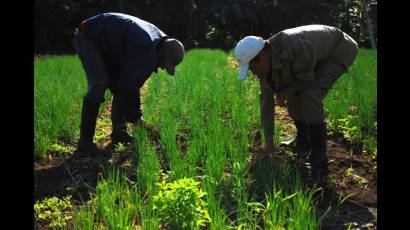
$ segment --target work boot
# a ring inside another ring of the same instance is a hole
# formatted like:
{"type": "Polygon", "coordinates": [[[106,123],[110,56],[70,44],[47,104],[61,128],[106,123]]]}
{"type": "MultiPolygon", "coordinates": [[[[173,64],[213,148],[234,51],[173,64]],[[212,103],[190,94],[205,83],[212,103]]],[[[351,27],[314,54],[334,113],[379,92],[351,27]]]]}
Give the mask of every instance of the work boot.
{"type": "Polygon", "coordinates": [[[307,160],[307,164],[311,166],[312,170],[327,170],[327,162],[328,160],[326,151],[327,147],[326,145],[327,141],[327,134],[326,123],[321,123],[317,124],[309,124],[310,134],[311,151],[310,154],[307,160]]]}
{"type": "Polygon", "coordinates": [[[114,95],[113,99],[111,111],[111,118],[113,130],[111,136],[111,142],[114,146],[115,145],[119,143],[127,143],[132,141],[133,139],[132,135],[130,135],[127,131],[126,119],[125,118],[123,113],[122,108],[119,102],[119,98],[115,96],[114,95]]]}
{"type": "Polygon", "coordinates": [[[78,151],[89,155],[93,155],[100,154],[101,152],[93,141],[94,134],[95,132],[96,122],[98,114],[100,103],[93,103],[83,100],[83,104],[81,116],[80,133],[80,138],[78,142],[78,151]]]}
{"type": "Polygon", "coordinates": [[[310,149],[309,138],[309,128],[305,122],[299,121],[294,121],[295,127],[296,125],[297,133],[296,138],[292,139],[293,140],[285,141],[281,142],[281,146],[289,148],[299,157],[305,159],[307,156],[310,149]]]}
{"type": "Polygon", "coordinates": [[[113,132],[111,135],[111,142],[113,145],[117,145],[119,143],[128,143],[132,142],[133,138],[133,136],[126,131],[122,131],[118,132],[113,132]]]}

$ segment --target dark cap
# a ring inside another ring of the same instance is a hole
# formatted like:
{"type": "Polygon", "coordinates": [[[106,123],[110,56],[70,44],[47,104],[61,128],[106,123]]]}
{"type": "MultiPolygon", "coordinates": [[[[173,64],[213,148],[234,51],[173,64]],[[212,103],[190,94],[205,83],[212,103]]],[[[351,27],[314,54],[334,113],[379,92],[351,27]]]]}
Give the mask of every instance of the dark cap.
{"type": "Polygon", "coordinates": [[[183,59],[185,52],[184,47],[182,43],[176,39],[172,38],[168,39],[166,39],[163,44],[163,46],[165,57],[165,68],[168,74],[172,76],[174,76],[175,72],[175,66],[177,66],[183,59]]]}

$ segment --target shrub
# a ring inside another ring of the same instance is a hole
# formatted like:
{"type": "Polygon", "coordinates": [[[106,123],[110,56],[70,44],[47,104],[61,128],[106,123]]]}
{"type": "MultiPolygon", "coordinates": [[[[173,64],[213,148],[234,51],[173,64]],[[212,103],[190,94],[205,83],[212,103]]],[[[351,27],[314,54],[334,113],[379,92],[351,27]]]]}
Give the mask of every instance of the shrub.
{"type": "Polygon", "coordinates": [[[162,183],[158,183],[160,189],[157,195],[153,197],[154,203],[154,210],[158,210],[158,215],[161,221],[170,229],[198,229],[202,226],[205,226],[205,222],[210,222],[210,218],[207,210],[205,209],[206,203],[203,199],[206,193],[197,187],[200,183],[191,178],[183,178],[171,183],[167,183],[163,180],[162,183]]]}
{"type": "Polygon", "coordinates": [[[66,226],[66,221],[72,219],[72,215],[68,215],[68,209],[73,207],[70,202],[71,196],[67,196],[62,199],[55,197],[47,198],[42,201],[41,202],[37,201],[34,206],[35,214],[36,219],[43,222],[50,222],[49,227],[54,228],[61,228],[66,226]]]}

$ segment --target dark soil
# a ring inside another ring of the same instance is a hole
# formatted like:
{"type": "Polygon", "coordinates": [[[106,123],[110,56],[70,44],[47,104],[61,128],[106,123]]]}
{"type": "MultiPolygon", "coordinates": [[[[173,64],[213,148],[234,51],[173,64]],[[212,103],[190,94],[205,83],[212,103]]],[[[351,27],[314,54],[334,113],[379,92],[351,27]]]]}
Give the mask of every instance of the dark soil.
{"type": "MultiPolygon", "coordinates": [[[[355,148],[349,146],[345,140],[339,135],[328,136],[327,146],[328,164],[328,172],[324,178],[320,178],[320,185],[324,190],[323,196],[318,204],[318,213],[323,214],[330,206],[331,210],[324,220],[323,229],[349,229],[367,229],[377,229],[377,170],[376,163],[369,154],[354,152],[355,148]],[[349,197],[342,202],[341,202],[345,197],[349,197]]],[[[282,108],[278,108],[276,112],[278,118],[282,123],[287,124],[284,128],[286,133],[292,133],[292,137],[295,132],[286,132],[290,129],[288,126],[293,123],[286,110],[282,108]]],[[[279,148],[278,154],[287,156],[284,148],[279,148]]]]}
{"type": "MultiPolygon", "coordinates": [[[[331,207],[323,222],[323,229],[349,229],[372,229],[377,229],[377,169],[373,169],[375,163],[370,156],[363,154],[352,154],[348,147],[340,137],[329,137],[328,143],[329,172],[322,186],[324,191],[318,199],[317,210],[319,216],[331,207]],[[338,202],[349,195],[352,195],[342,203],[338,202]]],[[[102,150],[101,156],[88,156],[78,152],[74,152],[67,154],[50,153],[48,157],[34,163],[34,183],[35,191],[34,196],[35,200],[41,200],[46,197],[54,196],[61,197],[72,194],[74,205],[90,199],[90,193],[94,192],[99,177],[104,173],[104,169],[111,164],[117,165],[126,171],[135,169],[137,161],[132,144],[125,153],[116,153],[115,148],[111,145],[109,135],[97,144],[102,150]]],[[[292,160],[281,146],[273,158],[283,161],[292,160]]],[[[260,146],[251,148],[251,152],[256,156],[261,154],[262,150],[260,146]]],[[[35,229],[48,229],[46,223],[35,222],[35,229]]],[[[286,122],[291,122],[284,112],[280,112],[279,119],[286,122]]],[[[106,117],[111,113],[109,104],[101,116],[106,117]]],[[[110,124],[105,127],[97,127],[97,129],[110,129],[110,124]]],[[[153,132],[152,137],[159,136],[153,132]]]]}

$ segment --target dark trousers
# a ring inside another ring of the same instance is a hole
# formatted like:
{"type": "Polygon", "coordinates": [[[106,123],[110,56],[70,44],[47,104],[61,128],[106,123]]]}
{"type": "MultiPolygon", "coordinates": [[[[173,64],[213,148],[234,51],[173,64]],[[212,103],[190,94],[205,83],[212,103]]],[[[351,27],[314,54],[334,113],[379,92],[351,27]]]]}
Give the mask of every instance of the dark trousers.
{"type": "Polygon", "coordinates": [[[330,60],[326,62],[319,65],[316,69],[316,78],[311,85],[294,95],[290,96],[287,100],[287,106],[289,114],[292,119],[296,121],[302,121],[308,124],[317,124],[325,122],[325,118],[326,118],[324,109],[323,100],[329,91],[340,76],[345,72],[347,68],[342,64],[336,61],[330,60]]]}
{"type": "MultiPolygon", "coordinates": [[[[109,81],[109,73],[108,71],[102,55],[100,51],[93,41],[87,38],[83,33],[78,30],[76,30],[74,34],[74,45],[83,67],[87,78],[88,89],[86,94],[83,99],[88,102],[94,104],[98,104],[104,101],[105,92],[109,87],[108,83],[109,81]]],[[[134,95],[123,95],[119,92],[111,90],[113,93],[113,98],[111,116],[113,127],[113,132],[124,130],[126,126],[126,121],[134,122],[134,120],[138,120],[141,115],[139,94],[136,99],[134,95]]]]}

